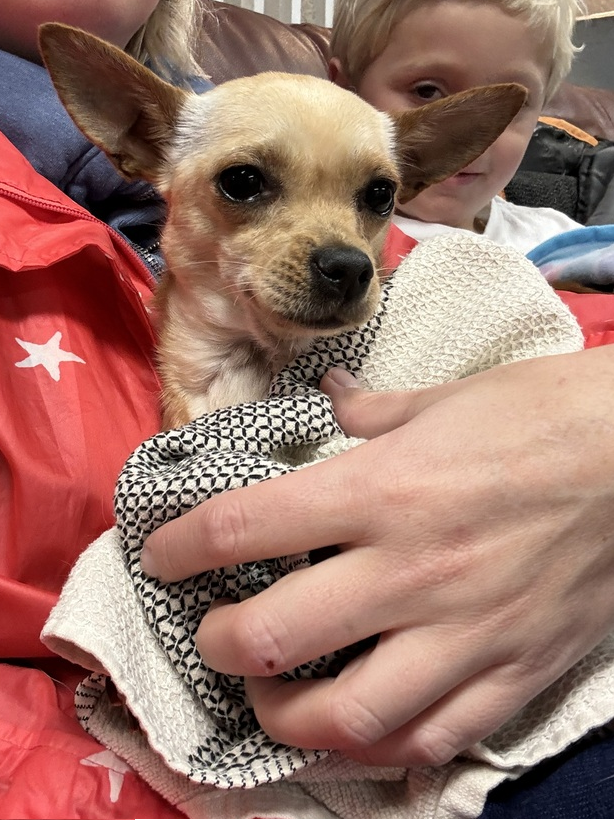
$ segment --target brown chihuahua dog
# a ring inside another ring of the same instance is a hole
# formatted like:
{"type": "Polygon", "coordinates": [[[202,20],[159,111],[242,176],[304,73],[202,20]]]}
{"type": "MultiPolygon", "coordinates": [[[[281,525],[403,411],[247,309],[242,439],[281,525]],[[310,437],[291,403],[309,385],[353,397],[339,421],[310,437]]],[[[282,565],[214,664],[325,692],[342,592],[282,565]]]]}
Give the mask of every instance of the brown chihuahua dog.
{"type": "Polygon", "coordinates": [[[171,86],[117,48],[85,32],[53,22],[40,27],[40,50],[61,99],[80,130],[104,151],[125,177],[150,180],[168,201],[168,218],[161,241],[168,270],[158,291],[159,359],[165,427],[179,426],[215,408],[265,397],[272,376],[317,336],[332,335],[368,321],[379,299],[380,256],[396,200],[407,201],[426,187],[456,173],[477,158],[504,130],[525,101],[525,88],[512,84],[478,88],[394,116],[379,112],[352,93],[316,77],[267,73],[231,81],[199,96],[171,86]]]}

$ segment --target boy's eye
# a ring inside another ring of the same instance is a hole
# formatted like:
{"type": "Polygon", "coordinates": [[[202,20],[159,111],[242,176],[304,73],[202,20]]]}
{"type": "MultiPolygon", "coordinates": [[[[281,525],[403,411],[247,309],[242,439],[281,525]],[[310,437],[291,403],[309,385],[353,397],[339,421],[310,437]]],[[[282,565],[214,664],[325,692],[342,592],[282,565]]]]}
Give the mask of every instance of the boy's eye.
{"type": "Polygon", "coordinates": [[[431,102],[444,97],[446,95],[442,91],[436,84],[429,82],[424,82],[414,85],[411,89],[411,94],[424,102],[431,102]]]}
{"type": "Polygon", "coordinates": [[[368,209],[383,217],[388,216],[392,211],[394,206],[396,185],[391,181],[384,178],[378,178],[370,182],[364,190],[362,197],[365,205],[368,209]]]}

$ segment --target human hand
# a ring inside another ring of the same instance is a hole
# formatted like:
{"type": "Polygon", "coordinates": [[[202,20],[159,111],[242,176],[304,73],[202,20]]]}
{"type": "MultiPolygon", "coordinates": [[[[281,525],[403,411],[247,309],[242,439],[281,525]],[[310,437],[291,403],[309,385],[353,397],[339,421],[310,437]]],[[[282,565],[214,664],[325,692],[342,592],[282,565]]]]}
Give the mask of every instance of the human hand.
{"type": "Polygon", "coordinates": [[[247,676],[248,691],[260,724],[275,740],[304,747],[340,749],[360,761],[382,765],[438,765],[493,731],[600,641],[614,622],[614,445],[611,386],[614,382],[614,348],[604,348],[503,366],[466,379],[417,392],[380,394],[345,388],[326,376],[321,386],[331,395],[339,421],[347,433],[371,440],[335,458],[251,487],[216,496],[148,537],[144,566],[165,581],[228,565],[337,544],[340,553],[307,569],[288,575],[252,599],[210,610],[199,629],[196,643],[207,664],[221,672],[247,676]],[[292,682],[273,677],[308,660],[376,633],[381,635],[375,647],[348,665],[337,678],[292,682]]]}

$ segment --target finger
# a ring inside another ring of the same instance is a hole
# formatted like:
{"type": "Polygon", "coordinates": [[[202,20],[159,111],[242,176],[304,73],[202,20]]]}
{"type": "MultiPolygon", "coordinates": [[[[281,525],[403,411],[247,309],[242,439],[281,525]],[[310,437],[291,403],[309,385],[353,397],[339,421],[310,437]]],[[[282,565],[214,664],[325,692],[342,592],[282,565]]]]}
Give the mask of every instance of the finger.
{"type": "Polygon", "coordinates": [[[334,679],[288,682],[282,680],[250,679],[247,685],[250,699],[262,728],[276,741],[308,748],[330,748],[345,751],[365,750],[368,757],[371,748],[387,750],[385,739],[475,674],[476,666],[482,668],[483,659],[459,642],[456,651],[443,652],[445,632],[433,627],[405,632],[402,643],[393,635],[361,662],[334,679]]]}
{"type": "Polygon", "coordinates": [[[359,446],[330,460],[244,488],[235,489],[209,499],[176,519],[160,527],[146,539],[141,557],[141,565],[144,572],[167,582],[180,580],[207,570],[308,551],[357,538],[370,527],[371,516],[364,501],[365,464],[357,453],[359,446]],[[284,512],[284,526],[279,525],[279,510],[284,512]]]}
{"type": "Polygon", "coordinates": [[[494,665],[462,683],[444,697],[406,724],[367,748],[347,751],[348,756],[367,765],[411,767],[409,766],[439,766],[448,762],[456,755],[488,737],[525,706],[527,702],[550,682],[545,680],[538,683],[528,677],[526,669],[521,670],[519,675],[510,665],[494,665]]]}
{"type": "Polygon", "coordinates": [[[406,593],[401,589],[396,597],[388,587],[386,596],[366,579],[375,577],[373,561],[359,550],[339,554],[321,563],[287,575],[259,594],[240,603],[209,610],[197,630],[196,645],[206,665],[219,672],[237,676],[274,676],[333,651],[346,647],[380,632],[403,613],[405,621],[408,617],[407,606],[402,607],[406,593]],[[369,612],[368,620],[364,616],[365,610],[369,612]]]}
{"type": "Polygon", "coordinates": [[[373,392],[359,388],[353,377],[341,368],[334,368],[323,377],[320,387],[331,398],[337,421],[346,434],[362,438],[371,439],[397,428],[410,421],[430,406],[459,389],[458,381],[421,390],[407,391],[373,392]]]}

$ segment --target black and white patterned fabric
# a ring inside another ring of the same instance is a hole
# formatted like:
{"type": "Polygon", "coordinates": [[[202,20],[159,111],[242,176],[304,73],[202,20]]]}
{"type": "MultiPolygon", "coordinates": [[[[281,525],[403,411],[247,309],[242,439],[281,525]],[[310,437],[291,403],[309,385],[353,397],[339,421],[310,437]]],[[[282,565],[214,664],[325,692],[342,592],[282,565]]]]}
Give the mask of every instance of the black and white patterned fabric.
{"type": "MultiPolygon", "coordinates": [[[[321,752],[286,749],[270,740],[256,723],[252,710],[246,706],[243,681],[206,669],[194,645],[194,635],[211,602],[223,597],[241,600],[262,591],[284,575],[311,563],[308,554],[294,555],[291,542],[285,558],[233,567],[206,573],[182,583],[162,584],[141,574],[139,561],[143,540],[155,528],[218,493],[268,479],[297,468],[285,460],[308,462],[321,445],[344,437],[335,420],[330,399],[315,387],[328,368],[337,364],[357,373],[380,323],[380,312],[366,328],[319,342],[309,354],[302,356],[274,382],[269,400],[219,410],[177,430],[161,433],[143,444],[128,461],[117,484],[116,499],[117,522],[125,543],[126,561],[152,628],[174,665],[217,722],[218,734],[205,739],[192,755],[195,778],[201,771],[216,772],[216,785],[235,786],[257,785],[248,774],[255,760],[274,758],[281,774],[288,775],[323,756],[321,752]]],[[[348,660],[364,647],[356,646],[301,666],[287,677],[298,678],[336,674],[348,660]]],[[[380,310],[385,311],[386,294],[380,310]]]]}

